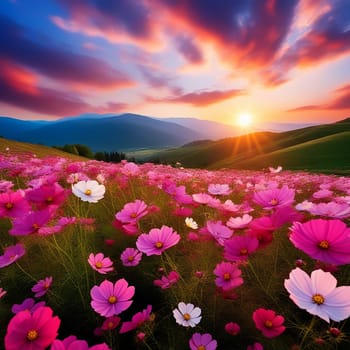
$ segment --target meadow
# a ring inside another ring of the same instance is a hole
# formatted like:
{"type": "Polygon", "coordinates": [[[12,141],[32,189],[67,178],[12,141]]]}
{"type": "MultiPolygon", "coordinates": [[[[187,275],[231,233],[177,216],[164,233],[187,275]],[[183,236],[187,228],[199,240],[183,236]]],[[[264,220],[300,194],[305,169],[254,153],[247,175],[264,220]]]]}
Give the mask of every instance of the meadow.
{"type": "Polygon", "coordinates": [[[80,349],[106,350],[111,349],[236,350],[348,349],[350,345],[350,228],[350,178],[338,176],[270,168],[264,171],[190,169],[147,163],[140,165],[125,161],[118,164],[70,159],[60,156],[38,158],[32,154],[19,154],[10,149],[0,155],[0,346],[7,350],[80,349]]]}

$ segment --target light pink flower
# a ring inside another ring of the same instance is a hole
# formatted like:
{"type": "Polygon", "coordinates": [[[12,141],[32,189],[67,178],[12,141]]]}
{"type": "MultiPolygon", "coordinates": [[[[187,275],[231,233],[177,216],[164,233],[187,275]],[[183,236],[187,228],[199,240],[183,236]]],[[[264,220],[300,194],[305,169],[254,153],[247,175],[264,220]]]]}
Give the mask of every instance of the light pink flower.
{"type": "Polygon", "coordinates": [[[124,279],[118,279],[114,284],[108,280],[104,280],[99,286],[95,285],[90,292],[92,298],[91,305],[96,312],[102,316],[107,317],[117,315],[129,308],[133,301],[129,300],[134,296],[135,290],[134,286],[129,286],[127,281],[124,279]]]}
{"type": "Polygon", "coordinates": [[[208,188],[208,192],[213,195],[229,195],[232,191],[229,186],[228,184],[209,184],[208,188]]]}
{"type": "Polygon", "coordinates": [[[119,332],[120,334],[128,332],[135,329],[139,327],[145,322],[149,320],[152,310],[152,305],[148,305],[147,308],[140,312],[138,312],[133,316],[131,321],[127,321],[123,323],[119,332]]]}
{"type": "Polygon", "coordinates": [[[218,221],[212,221],[208,220],[206,224],[206,229],[211,236],[211,237],[215,239],[219,245],[223,246],[225,241],[231,237],[233,233],[233,231],[223,224],[220,220],[218,221]]]}
{"type": "Polygon", "coordinates": [[[311,277],[305,272],[299,268],[295,268],[291,272],[288,279],[285,280],[284,285],[290,295],[291,300],[300,308],[305,310],[311,314],[316,315],[329,323],[330,319],[337,322],[344,320],[350,316],[350,286],[336,287],[337,283],[336,278],[329,273],[320,269],[312,271],[311,277]]]}
{"type": "Polygon", "coordinates": [[[6,267],[7,266],[15,262],[23,256],[25,255],[25,248],[23,244],[19,243],[15,244],[17,245],[10,246],[6,248],[5,249],[4,253],[0,258],[0,268],[6,267]]]}
{"type": "Polygon", "coordinates": [[[148,256],[153,255],[161,255],[164,251],[177,244],[180,239],[180,235],[176,232],[170,227],[164,225],[159,229],[155,228],[150,230],[149,234],[141,234],[138,238],[136,242],[136,247],[137,245],[138,250],[144,253],[148,256]]]}
{"type": "Polygon", "coordinates": [[[177,271],[172,271],[167,275],[169,276],[162,276],[161,279],[154,280],[153,283],[154,285],[159,287],[163,289],[167,289],[171,287],[173,285],[179,280],[180,276],[177,271]]]}
{"type": "Polygon", "coordinates": [[[333,202],[314,204],[308,211],[313,215],[323,216],[325,217],[342,219],[350,216],[350,205],[346,203],[339,203],[335,202],[331,201],[333,202]]]}
{"type": "Polygon", "coordinates": [[[124,224],[129,223],[135,223],[140,219],[148,214],[148,207],[146,203],[143,201],[138,199],[133,202],[125,204],[122,210],[116,213],[115,218],[119,221],[124,224]]]}
{"type": "Polygon", "coordinates": [[[106,273],[114,270],[113,266],[112,268],[113,263],[110,259],[109,257],[104,257],[104,253],[97,253],[95,256],[92,252],[88,257],[88,262],[93,269],[101,274],[106,274],[106,273]]]}
{"type": "Polygon", "coordinates": [[[294,202],[295,190],[288,187],[285,184],[282,188],[278,189],[279,188],[274,188],[266,190],[260,191],[254,193],[253,201],[261,206],[265,209],[273,209],[285,206],[289,206],[294,202]]]}
{"type": "Polygon", "coordinates": [[[227,221],[226,225],[231,228],[234,229],[239,229],[244,228],[252,221],[253,217],[247,214],[245,214],[241,217],[232,217],[227,221]]]}
{"type": "Polygon", "coordinates": [[[121,254],[120,258],[124,266],[137,266],[140,262],[142,258],[142,253],[138,250],[134,248],[126,248],[121,254]]]}

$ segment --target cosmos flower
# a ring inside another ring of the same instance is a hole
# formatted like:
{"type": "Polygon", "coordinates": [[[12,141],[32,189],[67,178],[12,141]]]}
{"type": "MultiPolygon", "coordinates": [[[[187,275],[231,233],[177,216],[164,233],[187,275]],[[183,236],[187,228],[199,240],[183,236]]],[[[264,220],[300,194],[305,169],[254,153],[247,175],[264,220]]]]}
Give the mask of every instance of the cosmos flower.
{"type": "Polygon", "coordinates": [[[247,260],[250,254],[256,251],[259,245],[258,239],[254,236],[245,235],[247,236],[235,236],[225,241],[224,246],[224,256],[227,260],[235,262],[238,261],[247,260]]]}
{"type": "Polygon", "coordinates": [[[36,303],[34,299],[32,298],[27,298],[20,304],[13,304],[11,311],[15,314],[19,313],[20,311],[29,310],[31,313],[38,309],[38,308],[46,305],[45,301],[43,301],[36,303]]]}
{"type": "Polygon", "coordinates": [[[10,320],[5,337],[5,349],[8,350],[44,350],[54,341],[58,334],[58,329],[60,324],[60,320],[57,316],[53,317],[52,314],[52,309],[48,307],[40,307],[32,313],[27,310],[19,312],[10,320]]]}
{"type": "Polygon", "coordinates": [[[229,187],[229,185],[227,184],[209,184],[208,188],[208,192],[213,195],[229,195],[232,191],[229,187]]]}
{"type": "Polygon", "coordinates": [[[332,202],[313,204],[313,205],[308,211],[313,215],[323,216],[325,217],[341,219],[350,217],[350,205],[346,203],[339,203],[331,201],[332,202]]]}
{"type": "Polygon", "coordinates": [[[159,287],[163,289],[167,289],[169,288],[179,280],[180,276],[177,271],[172,271],[167,275],[169,276],[162,276],[161,279],[154,280],[153,283],[154,285],[159,287]]]}
{"type": "Polygon", "coordinates": [[[282,171],[282,166],[278,166],[277,168],[269,167],[268,166],[269,172],[275,174],[273,173],[278,173],[282,171]]]}
{"type": "Polygon", "coordinates": [[[178,303],[178,308],[173,309],[173,315],[176,321],[176,323],[185,327],[195,327],[200,321],[202,317],[201,316],[201,309],[198,307],[194,307],[194,305],[190,303],[186,304],[183,302],[178,303]]]}
{"type": "Polygon", "coordinates": [[[113,263],[110,259],[109,257],[104,257],[104,253],[97,253],[95,256],[92,252],[89,256],[88,261],[89,265],[96,271],[101,274],[105,274],[108,272],[113,271],[114,268],[112,267],[113,263]]]}
{"type": "Polygon", "coordinates": [[[129,300],[134,296],[135,291],[135,287],[129,286],[127,281],[124,279],[118,279],[114,284],[108,280],[104,280],[99,286],[96,285],[91,289],[90,294],[92,298],[91,305],[94,310],[100,315],[105,317],[109,317],[120,314],[120,313],[129,308],[133,301],[129,300]]]}
{"type": "Polygon", "coordinates": [[[252,317],[255,323],[256,328],[261,331],[264,336],[268,338],[272,338],[278,336],[284,332],[286,328],[283,324],[284,322],[284,317],[280,315],[276,315],[275,311],[259,308],[254,311],[252,317]]]}
{"type": "Polygon", "coordinates": [[[240,327],[237,323],[231,322],[227,323],[226,322],[224,329],[225,327],[225,330],[228,334],[236,336],[240,331],[240,327]]]}
{"type": "Polygon", "coordinates": [[[264,350],[263,346],[261,346],[263,345],[257,342],[256,342],[253,344],[248,346],[247,349],[248,350],[264,350]]]}
{"type": "Polygon", "coordinates": [[[185,220],[185,222],[186,226],[194,230],[198,229],[198,225],[196,221],[194,221],[194,219],[190,217],[186,217],[185,220]]]}
{"type": "Polygon", "coordinates": [[[146,203],[143,201],[138,199],[133,202],[125,204],[122,210],[116,213],[115,218],[120,222],[124,224],[127,223],[135,223],[140,219],[148,214],[148,207],[146,203]]]}
{"type": "Polygon", "coordinates": [[[241,217],[232,217],[227,221],[226,225],[229,227],[233,229],[239,229],[244,228],[252,221],[253,217],[248,214],[245,214],[241,217]]]}
{"type": "Polygon", "coordinates": [[[6,248],[5,247],[4,253],[0,258],[0,268],[6,267],[7,266],[13,263],[23,256],[25,255],[25,248],[23,244],[19,243],[15,244],[17,245],[10,246],[6,248]]]}
{"type": "Polygon", "coordinates": [[[294,246],[307,254],[312,258],[324,262],[332,264],[341,265],[350,263],[350,230],[341,220],[333,219],[335,220],[315,219],[304,223],[295,222],[291,229],[290,239],[294,246]]]}
{"type": "Polygon", "coordinates": [[[101,327],[102,330],[110,330],[114,329],[120,324],[121,318],[117,316],[111,316],[107,318],[106,318],[103,323],[101,327]]]}
{"type": "Polygon", "coordinates": [[[13,218],[22,216],[28,213],[29,210],[31,209],[29,204],[25,198],[24,199],[25,193],[22,189],[17,191],[13,192],[0,193],[0,217],[9,217],[13,218]]]}
{"type": "Polygon", "coordinates": [[[217,340],[213,339],[211,334],[207,333],[203,334],[198,333],[194,333],[191,338],[189,342],[190,349],[193,350],[213,350],[217,349],[217,340]]]}
{"type": "Polygon", "coordinates": [[[95,345],[91,347],[89,347],[87,342],[84,340],[78,340],[76,336],[69,336],[63,340],[54,340],[50,348],[50,350],[112,350],[104,343],[95,345]]]}
{"type": "Polygon", "coordinates": [[[289,275],[289,279],[285,279],[284,286],[290,294],[290,299],[300,308],[305,310],[311,314],[316,315],[329,323],[330,319],[337,322],[344,320],[350,316],[350,286],[336,287],[337,283],[337,279],[329,272],[325,272],[321,269],[315,270],[311,273],[311,277],[305,272],[299,268],[294,268],[289,275]]]}
{"type": "Polygon", "coordinates": [[[66,198],[66,191],[56,182],[52,183],[54,184],[44,185],[27,191],[25,196],[28,201],[35,204],[39,208],[41,209],[51,205],[59,206],[63,203],[66,198]]]}
{"type": "Polygon", "coordinates": [[[0,287],[0,299],[5,295],[7,294],[7,291],[0,287]]]}
{"type": "Polygon", "coordinates": [[[273,209],[291,205],[294,202],[295,190],[290,188],[285,185],[281,188],[273,188],[261,191],[254,192],[253,201],[260,205],[265,209],[273,209]]]}
{"type": "Polygon", "coordinates": [[[180,239],[180,235],[176,232],[170,227],[164,225],[159,229],[155,228],[150,230],[149,234],[141,234],[138,238],[136,242],[136,247],[137,245],[138,250],[144,253],[148,256],[153,255],[161,255],[165,250],[170,248],[178,243],[180,239]]]}
{"type": "Polygon", "coordinates": [[[140,312],[137,312],[136,314],[132,316],[132,320],[130,321],[123,322],[119,332],[120,334],[128,332],[135,329],[139,327],[145,322],[149,320],[152,310],[152,305],[148,305],[147,308],[140,312]]]}
{"type": "Polygon", "coordinates": [[[92,203],[97,203],[100,199],[104,198],[105,190],[105,186],[101,184],[100,184],[95,180],[89,180],[85,181],[80,181],[77,183],[72,185],[72,193],[83,201],[89,202],[92,203]]]}
{"type": "Polygon", "coordinates": [[[220,220],[218,221],[214,221],[208,220],[206,224],[206,228],[207,232],[211,235],[212,239],[213,237],[219,245],[223,246],[225,241],[231,237],[233,233],[233,231],[223,224],[220,220]]]}
{"type": "Polygon", "coordinates": [[[40,280],[37,282],[38,283],[34,285],[31,290],[36,294],[34,296],[37,298],[42,296],[46,294],[49,288],[51,287],[53,278],[51,276],[49,277],[44,278],[46,279],[40,280]]]}
{"type": "Polygon", "coordinates": [[[225,291],[227,291],[237,287],[243,284],[243,280],[241,277],[241,271],[236,264],[235,264],[228,262],[222,262],[217,264],[213,272],[216,276],[215,282],[217,286],[221,288],[225,291]]]}
{"type": "Polygon", "coordinates": [[[120,258],[124,266],[137,266],[140,262],[142,258],[142,253],[138,250],[134,248],[126,248],[121,254],[120,258]]]}

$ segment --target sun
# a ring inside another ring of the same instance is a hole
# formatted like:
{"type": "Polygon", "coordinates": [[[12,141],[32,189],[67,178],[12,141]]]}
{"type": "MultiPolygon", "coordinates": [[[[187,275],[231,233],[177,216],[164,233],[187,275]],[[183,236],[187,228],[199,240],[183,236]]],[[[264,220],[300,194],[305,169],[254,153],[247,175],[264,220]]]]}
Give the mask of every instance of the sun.
{"type": "Polygon", "coordinates": [[[237,125],[242,128],[245,129],[250,128],[253,123],[253,118],[252,114],[251,114],[247,112],[243,112],[238,115],[236,122],[237,125]]]}

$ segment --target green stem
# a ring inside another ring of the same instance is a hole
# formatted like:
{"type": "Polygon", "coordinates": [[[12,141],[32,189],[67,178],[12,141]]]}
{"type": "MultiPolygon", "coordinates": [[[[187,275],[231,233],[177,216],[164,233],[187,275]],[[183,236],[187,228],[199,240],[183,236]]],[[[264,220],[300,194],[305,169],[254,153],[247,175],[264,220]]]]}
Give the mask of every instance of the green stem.
{"type": "Polygon", "coordinates": [[[299,347],[299,350],[302,350],[303,348],[303,346],[308,336],[311,332],[315,323],[316,319],[314,316],[313,316],[309,325],[305,331],[299,347]]]}

